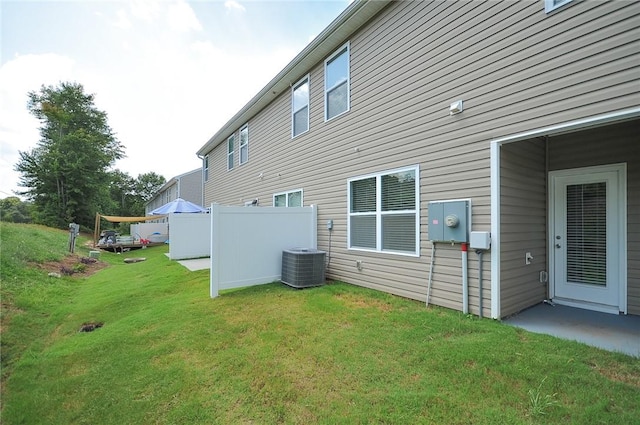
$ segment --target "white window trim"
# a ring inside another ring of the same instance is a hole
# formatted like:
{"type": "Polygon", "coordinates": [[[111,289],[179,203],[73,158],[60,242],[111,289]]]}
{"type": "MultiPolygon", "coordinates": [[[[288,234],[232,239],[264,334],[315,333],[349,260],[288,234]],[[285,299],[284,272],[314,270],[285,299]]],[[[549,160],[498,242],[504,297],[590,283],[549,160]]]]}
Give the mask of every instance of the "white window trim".
{"type": "Polygon", "coordinates": [[[324,65],[324,74],[325,78],[324,91],[324,116],[325,122],[332,120],[350,111],[350,46],[350,42],[347,42],[336,50],[332,55],[325,60],[324,65]],[[330,61],[343,52],[342,51],[346,48],[345,54],[347,55],[347,82],[346,80],[347,88],[347,103],[345,111],[342,112],[333,117],[328,118],[328,104],[327,97],[328,91],[335,87],[327,87],[327,81],[326,77],[327,73],[327,65],[330,61]]]}
{"type": "Polygon", "coordinates": [[[304,78],[300,79],[297,83],[292,86],[291,93],[291,135],[292,139],[306,133],[310,130],[310,78],[308,73],[304,78]],[[305,83],[305,81],[309,88],[309,92],[307,94],[307,130],[304,131],[298,134],[294,134],[294,114],[299,111],[294,109],[294,96],[295,90],[305,83]]]}
{"type": "Polygon", "coordinates": [[[276,196],[278,196],[285,195],[286,203],[285,207],[289,207],[288,202],[289,204],[289,194],[293,193],[300,192],[301,198],[301,206],[304,206],[304,194],[303,189],[299,189],[291,190],[282,192],[274,193],[272,199],[273,205],[275,208],[275,200],[276,196]]]}
{"type": "Polygon", "coordinates": [[[234,158],[233,158],[235,150],[235,133],[227,138],[227,170],[229,171],[233,169],[234,167],[234,158]],[[230,141],[233,142],[233,148],[231,152],[229,152],[229,145],[230,141]]]}
{"type": "Polygon", "coordinates": [[[554,0],[544,0],[545,9],[545,13],[550,13],[550,12],[559,8],[571,2],[573,0],[562,0],[558,1],[554,0]]]}
{"type": "Polygon", "coordinates": [[[239,152],[238,157],[239,161],[239,165],[242,165],[248,162],[249,158],[249,136],[248,123],[243,125],[240,129],[239,134],[239,152]],[[242,137],[241,135],[243,130],[247,129],[247,137],[245,142],[243,145],[242,137]],[[243,163],[242,160],[242,150],[245,146],[247,150],[246,159],[243,163]]]}
{"type": "Polygon", "coordinates": [[[205,155],[203,159],[203,178],[206,183],[209,179],[209,155],[205,155]]]}
{"type": "Polygon", "coordinates": [[[347,246],[348,250],[372,252],[398,255],[416,257],[420,257],[420,175],[419,164],[413,166],[405,167],[354,177],[347,180],[347,246]],[[416,231],[415,236],[415,250],[413,253],[388,250],[382,250],[382,215],[405,214],[411,210],[393,211],[381,212],[381,195],[382,188],[380,182],[382,175],[411,171],[415,171],[415,190],[416,198],[415,202],[416,208],[413,212],[416,220],[415,227],[416,231]],[[366,179],[372,177],[376,177],[376,249],[370,249],[351,246],[351,217],[361,215],[369,215],[372,213],[351,213],[351,182],[366,179]]]}

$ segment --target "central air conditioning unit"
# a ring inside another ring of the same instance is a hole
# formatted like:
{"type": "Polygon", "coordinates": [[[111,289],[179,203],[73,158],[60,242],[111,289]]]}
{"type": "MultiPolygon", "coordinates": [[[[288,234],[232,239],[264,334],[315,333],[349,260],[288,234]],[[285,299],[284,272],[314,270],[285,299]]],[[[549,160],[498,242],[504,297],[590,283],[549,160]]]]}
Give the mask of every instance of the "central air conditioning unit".
{"type": "Polygon", "coordinates": [[[314,249],[297,248],[282,251],[282,261],[281,282],[295,288],[303,288],[323,285],[325,281],[325,252],[314,249]]]}

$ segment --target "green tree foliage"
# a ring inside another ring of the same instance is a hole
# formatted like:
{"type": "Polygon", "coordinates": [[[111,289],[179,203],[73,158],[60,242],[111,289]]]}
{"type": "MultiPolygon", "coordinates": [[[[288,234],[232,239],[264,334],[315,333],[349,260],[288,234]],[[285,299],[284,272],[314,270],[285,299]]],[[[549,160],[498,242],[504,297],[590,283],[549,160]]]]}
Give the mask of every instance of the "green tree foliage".
{"type": "Polygon", "coordinates": [[[164,177],[153,172],[141,174],[135,179],[128,174],[119,170],[116,170],[111,173],[110,192],[113,203],[111,209],[105,211],[112,215],[131,216],[145,216],[145,204],[166,182],[164,177]]]}
{"type": "Polygon", "coordinates": [[[152,198],[160,189],[166,182],[166,179],[164,177],[153,172],[148,172],[150,173],[140,174],[138,177],[135,184],[135,192],[142,202],[142,212],[144,212],[144,204],[152,198]]]}
{"type": "Polygon", "coordinates": [[[116,170],[111,173],[110,178],[109,191],[110,189],[110,197],[113,202],[111,208],[101,211],[102,212],[109,215],[132,216],[139,215],[134,213],[134,208],[132,207],[135,201],[135,180],[128,174],[119,170],[116,170]]]}
{"type": "Polygon", "coordinates": [[[54,227],[66,227],[72,221],[92,229],[96,212],[112,205],[110,190],[111,176],[109,169],[116,160],[124,156],[123,146],[118,142],[107,122],[107,114],[94,106],[94,94],[85,94],[83,86],[77,83],[62,82],[59,86],[42,86],[39,92],[29,92],[28,110],[40,121],[40,139],[37,146],[29,152],[19,152],[20,158],[14,169],[21,174],[19,185],[27,189],[19,194],[26,196],[34,204],[34,217],[37,222],[54,227]]]}
{"type": "Polygon", "coordinates": [[[0,200],[0,221],[19,223],[31,223],[32,219],[31,214],[32,206],[30,203],[21,201],[19,197],[12,196],[0,200]]]}

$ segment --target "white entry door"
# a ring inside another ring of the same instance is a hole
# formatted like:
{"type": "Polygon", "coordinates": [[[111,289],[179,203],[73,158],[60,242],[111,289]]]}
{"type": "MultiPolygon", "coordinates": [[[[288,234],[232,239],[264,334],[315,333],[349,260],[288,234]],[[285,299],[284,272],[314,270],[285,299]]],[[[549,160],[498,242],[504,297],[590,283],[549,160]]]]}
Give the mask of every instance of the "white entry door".
{"type": "Polygon", "coordinates": [[[559,171],[550,173],[550,230],[551,296],[555,302],[596,310],[617,313],[626,309],[626,236],[624,224],[626,220],[626,176],[624,164],[559,171]]]}

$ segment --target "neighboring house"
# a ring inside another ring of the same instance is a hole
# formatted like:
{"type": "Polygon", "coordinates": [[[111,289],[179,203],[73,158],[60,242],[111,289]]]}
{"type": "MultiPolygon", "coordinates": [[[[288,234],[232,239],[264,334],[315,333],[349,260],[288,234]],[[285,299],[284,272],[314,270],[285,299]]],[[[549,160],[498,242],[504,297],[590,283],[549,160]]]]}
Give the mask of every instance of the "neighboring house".
{"type": "Polygon", "coordinates": [[[258,198],[260,206],[318,205],[318,248],[330,252],[327,277],[423,301],[430,285],[430,303],[464,311],[460,244],[437,243],[433,262],[429,228],[437,216],[428,209],[430,201],[467,199],[471,205],[471,231],[491,231],[491,247],[483,257],[483,291],[479,294],[479,256],[471,249],[468,256],[468,312],[487,316],[500,319],[550,298],[557,302],[594,310],[640,315],[640,1],[597,2],[572,0],[504,1],[355,1],[198,151],[206,169],[204,202],[239,205],[258,198]]]}
{"type": "MultiPolygon", "coordinates": [[[[167,203],[179,198],[192,202],[198,205],[203,205],[203,168],[199,168],[172,178],[163,185],[153,197],[149,200],[145,206],[145,212],[148,216],[151,211],[167,203]]],[[[166,218],[158,221],[169,221],[166,218]]]]}

